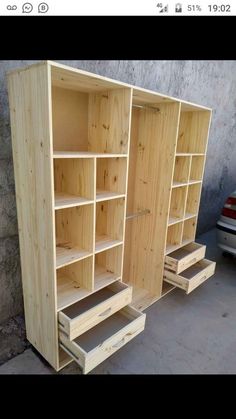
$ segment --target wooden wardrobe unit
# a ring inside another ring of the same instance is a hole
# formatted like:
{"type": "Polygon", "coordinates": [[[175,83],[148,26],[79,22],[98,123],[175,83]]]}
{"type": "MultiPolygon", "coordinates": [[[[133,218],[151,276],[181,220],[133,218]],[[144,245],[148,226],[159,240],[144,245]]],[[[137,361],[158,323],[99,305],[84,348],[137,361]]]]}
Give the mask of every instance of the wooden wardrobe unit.
{"type": "Polygon", "coordinates": [[[27,338],[55,369],[59,370],[74,359],[86,374],[142,331],[145,325],[145,315],[142,311],[177,286],[189,293],[214,273],[215,263],[205,259],[205,246],[194,243],[211,115],[210,109],[63,65],[48,61],[10,72],[8,78],[13,150],[23,287],[27,338]]]}

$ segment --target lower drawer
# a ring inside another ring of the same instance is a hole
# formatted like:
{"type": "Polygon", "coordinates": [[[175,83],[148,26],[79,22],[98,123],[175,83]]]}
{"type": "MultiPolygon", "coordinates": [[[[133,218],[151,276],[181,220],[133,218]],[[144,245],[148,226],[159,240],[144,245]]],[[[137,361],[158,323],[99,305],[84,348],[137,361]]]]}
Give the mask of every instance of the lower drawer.
{"type": "Polygon", "coordinates": [[[58,315],[59,327],[67,336],[71,340],[82,334],[122,308],[131,303],[132,297],[132,287],[118,281],[102,289],[82,300],[62,310],[58,315]]]}
{"type": "Polygon", "coordinates": [[[188,294],[201,284],[211,276],[215,273],[215,267],[216,263],[206,259],[204,259],[193,265],[184,271],[180,274],[176,274],[165,269],[164,272],[164,279],[165,281],[185,290],[187,294],[188,294]]]}
{"type": "Polygon", "coordinates": [[[193,242],[165,256],[165,269],[166,269],[175,273],[178,274],[185,270],[205,257],[206,246],[197,243],[193,242]]]}
{"type": "Polygon", "coordinates": [[[70,341],[62,331],[59,331],[60,346],[79,364],[85,374],[90,371],[123,346],[141,332],[144,328],[146,315],[138,311],[129,305],[120,310],[105,320],[72,341],[70,341]]]}

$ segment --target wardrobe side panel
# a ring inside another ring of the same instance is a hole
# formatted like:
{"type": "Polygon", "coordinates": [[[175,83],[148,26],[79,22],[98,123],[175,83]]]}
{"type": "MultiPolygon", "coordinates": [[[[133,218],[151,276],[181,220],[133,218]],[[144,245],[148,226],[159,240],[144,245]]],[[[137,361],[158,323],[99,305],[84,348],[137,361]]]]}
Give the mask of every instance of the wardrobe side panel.
{"type": "Polygon", "coordinates": [[[19,236],[20,243],[21,265],[27,338],[54,368],[58,368],[58,346],[56,302],[55,255],[54,230],[52,149],[50,68],[46,63],[32,68],[14,73],[8,76],[8,82],[14,166],[19,236]]]}
{"type": "Polygon", "coordinates": [[[159,104],[159,112],[146,108],[138,110],[133,110],[130,161],[128,200],[128,211],[135,213],[147,209],[151,210],[149,214],[125,221],[129,225],[126,238],[128,245],[125,249],[124,274],[124,281],[145,289],[157,296],[161,296],[163,276],[164,255],[171,187],[180,111],[180,103],[159,104]]]}

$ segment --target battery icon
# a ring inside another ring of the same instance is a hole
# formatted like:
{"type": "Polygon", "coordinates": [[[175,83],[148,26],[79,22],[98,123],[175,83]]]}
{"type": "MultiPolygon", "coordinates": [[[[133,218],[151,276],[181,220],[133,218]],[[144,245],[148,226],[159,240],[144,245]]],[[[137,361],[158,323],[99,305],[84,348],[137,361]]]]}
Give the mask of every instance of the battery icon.
{"type": "Polygon", "coordinates": [[[175,8],[175,12],[177,13],[181,13],[182,11],[182,4],[180,3],[176,3],[175,8]]]}

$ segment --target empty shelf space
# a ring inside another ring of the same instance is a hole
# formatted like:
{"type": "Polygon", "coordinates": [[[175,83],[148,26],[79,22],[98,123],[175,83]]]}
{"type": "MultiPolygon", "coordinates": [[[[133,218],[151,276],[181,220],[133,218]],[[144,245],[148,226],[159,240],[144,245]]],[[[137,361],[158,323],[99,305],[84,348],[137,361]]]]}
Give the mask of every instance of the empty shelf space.
{"type": "Polygon", "coordinates": [[[114,192],[103,190],[97,189],[96,194],[96,200],[97,202],[102,201],[114,199],[119,198],[125,197],[125,194],[121,194],[114,192]]]}
{"type": "Polygon", "coordinates": [[[121,279],[120,275],[118,275],[110,271],[104,267],[96,264],[95,266],[94,281],[94,290],[96,291],[100,289],[105,287],[110,284],[121,279]]]}
{"type": "Polygon", "coordinates": [[[180,188],[176,188],[172,189],[169,216],[169,220],[172,220],[171,224],[173,224],[173,221],[176,222],[180,221],[183,218],[184,214],[185,201],[186,199],[187,187],[184,187],[180,188]]]}
{"type": "Polygon", "coordinates": [[[110,237],[106,235],[96,235],[95,249],[95,253],[98,253],[104,251],[104,250],[112,248],[119,245],[123,243],[123,241],[119,240],[114,240],[110,237]]]}
{"type": "Polygon", "coordinates": [[[96,230],[95,249],[95,253],[108,249],[123,243],[124,231],[125,205],[125,198],[119,198],[105,201],[101,201],[96,203],[96,230]]]}
{"type": "Polygon", "coordinates": [[[113,158],[128,157],[128,155],[126,154],[106,153],[99,153],[87,151],[54,151],[53,155],[54,159],[69,158],[113,158]]]}
{"type": "Polygon", "coordinates": [[[73,195],[64,193],[65,192],[55,192],[55,206],[54,206],[56,210],[60,209],[67,208],[75,206],[79,206],[93,203],[93,201],[89,199],[78,196],[73,195]]]}
{"type": "Polygon", "coordinates": [[[55,212],[56,229],[56,267],[58,268],[72,263],[88,256],[93,253],[93,230],[94,208],[93,203],[88,205],[85,205],[62,209],[60,209],[55,212]]]}
{"type": "Polygon", "coordinates": [[[180,119],[178,135],[177,146],[177,153],[189,153],[193,155],[201,155],[205,153],[206,149],[206,139],[207,139],[211,113],[210,111],[185,111],[181,110],[180,119]]]}
{"type": "Polygon", "coordinates": [[[168,226],[167,235],[166,251],[168,251],[174,247],[180,245],[181,243],[182,234],[183,226],[183,222],[181,221],[173,225],[168,226]]]}
{"type": "Polygon", "coordinates": [[[175,161],[174,173],[173,182],[176,182],[187,183],[189,178],[190,165],[191,159],[189,156],[176,156],[175,161]]]}
{"type": "Polygon", "coordinates": [[[62,276],[58,278],[57,285],[57,305],[58,311],[59,311],[80,300],[81,299],[86,297],[91,294],[91,293],[92,292],[85,288],[80,287],[77,283],[77,282],[65,276],[62,276]]]}
{"type": "Polygon", "coordinates": [[[78,159],[62,159],[58,160],[54,160],[54,178],[55,200],[55,209],[69,208],[69,207],[88,204],[93,202],[94,198],[94,183],[95,163],[94,159],[88,159],[84,160],[78,159]]]}
{"type": "Polygon", "coordinates": [[[203,173],[205,160],[205,156],[193,156],[192,158],[190,176],[190,181],[201,181],[203,177],[203,173]]]}
{"type": "Polygon", "coordinates": [[[76,261],[83,259],[91,255],[91,252],[88,251],[84,249],[74,246],[72,243],[68,242],[62,242],[57,244],[56,249],[56,268],[59,268],[70,264],[75,262],[76,261]]]}
{"type": "Polygon", "coordinates": [[[91,257],[84,259],[74,263],[74,264],[63,267],[57,271],[57,307],[59,311],[66,307],[87,296],[93,291],[93,257],[91,257]]]}
{"type": "Polygon", "coordinates": [[[183,236],[183,240],[186,240],[191,239],[191,241],[194,241],[195,237],[196,230],[197,224],[197,217],[192,217],[184,221],[183,236]]]}
{"type": "Polygon", "coordinates": [[[95,270],[94,285],[95,289],[100,288],[108,284],[118,280],[121,278],[122,257],[122,253],[123,245],[115,247],[100,253],[96,254],[95,259],[95,270]]]}
{"type": "Polygon", "coordinates": [[[97,197],[97,201],[112,199],[125,196],[126,188],[127,158],[112,158],[104,159],[102,158],[97,160],[97,173],[96,177],[97,197]]]}

